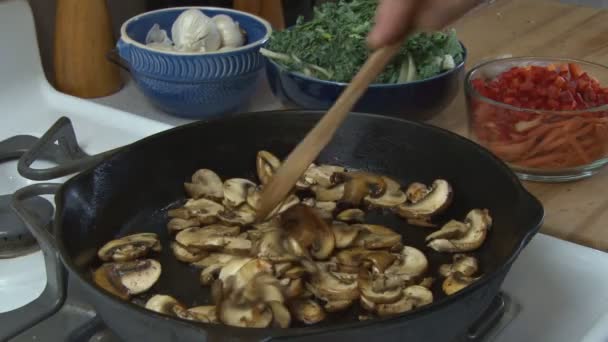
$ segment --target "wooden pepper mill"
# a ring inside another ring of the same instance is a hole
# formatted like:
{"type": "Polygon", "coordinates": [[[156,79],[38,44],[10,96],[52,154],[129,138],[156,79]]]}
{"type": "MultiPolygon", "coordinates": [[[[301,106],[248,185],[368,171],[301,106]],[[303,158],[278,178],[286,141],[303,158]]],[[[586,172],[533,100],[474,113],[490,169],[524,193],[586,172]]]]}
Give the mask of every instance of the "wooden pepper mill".
{"type": "Polygon", "coordinates": [[[120,90],[123,84],[118,67],[107,60],[106,55],[114,46],[114,40],[106,0],[57,0],[56,7],[55,37],[54,44],[54,66],[55,86],[59,91],[82,98],[90,98],[106,96],[120,90]]]}

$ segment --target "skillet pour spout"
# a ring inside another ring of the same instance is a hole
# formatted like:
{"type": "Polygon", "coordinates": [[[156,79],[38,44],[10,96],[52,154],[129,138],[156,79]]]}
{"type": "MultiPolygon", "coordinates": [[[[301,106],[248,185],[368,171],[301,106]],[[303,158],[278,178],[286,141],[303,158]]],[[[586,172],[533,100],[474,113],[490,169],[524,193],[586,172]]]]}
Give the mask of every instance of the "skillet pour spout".
{"type": "MultiPolygon", "coordinates": [[[[173,258],[169,242],[167,210],[185,201],[184,184],[195,171],[204,168],[213,170],[224,179],[231,178],[255,179],[255,156],[259,150],[271,151],[282,160],[322,116],[323,112],[296,110],[246,113],[227,118],[189,124],[153,135],[106,155],[97,163],[64,183],[55,196],[54,245],[70,275],[83,287],[96,311],[108,326],[125,340],[168,341],[254,341],[283,340],[329,341],[337,339],[367,341],[380,336],[387,341],[448,341],[464,333],[492,302],[512,264],[540,227],[544,214],[542,206],[523,186],[507,166],[482,147],[458,135],[427,124],[362,113],[351,113],[318,158],[318,162],[385,175],[403,184],[418,182],[429,185],[436,179],[445,179],[451,184],[454,194],[451,205],[441,217],[464,217],[471,208],[487,208],[492,216],[493,224],[482,247],[473,252],[484,272],[479,280],[455,294],[438,298],[430,304],[396,316],[358,321],[356,308],[315,325],[298,325],[285,329],[236,328],[222,325],[196,323],[155,313],[145,309],[136,301],[123,301],[98,288],[92,281],[91,270],[100,266],[95,252],[106,242],[130,234],[145,232],[158,234],[163,249],[156,258],[162,265],[163,272],[149,294],[170,294],[189,306],[211,304],[211,293],[199,284],[197,271],[173,258]]],[[[425,253],[432,268],[452,262],[452,254],[434,252],[426,246],[425,238],[433,228],[413,226],[393,215],[379,212],[368,217],[373,223],[387,226],[401,234],[403,241],[425,253]]]]}

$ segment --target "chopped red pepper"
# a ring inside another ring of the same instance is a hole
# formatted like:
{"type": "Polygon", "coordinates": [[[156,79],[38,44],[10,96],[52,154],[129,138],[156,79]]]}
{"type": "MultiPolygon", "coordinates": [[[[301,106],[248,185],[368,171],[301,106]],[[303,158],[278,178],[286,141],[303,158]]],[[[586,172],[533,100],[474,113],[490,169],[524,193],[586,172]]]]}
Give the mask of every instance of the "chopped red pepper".
{"type": "Polygon", "coordinates": [[[608,88],[602,88],[599,82],[582,70],[581,65],[571,63],[559,65],[515,67],[504,72],[491,80],[476,79],[472,81],[472,86],[478,93],[495,101],[518,107],[542,111],[538,113],[503,108],[472,99],[471,104],[472,117],[471,128],[476,139],[499,156],[512,164],[526,167],[559,168],[583,165],[608,155],[608,111],[595,111],[572,114],[556,114],[542,113],[543,110],[562,111],[580,111],[608,104],[608,88]]]}

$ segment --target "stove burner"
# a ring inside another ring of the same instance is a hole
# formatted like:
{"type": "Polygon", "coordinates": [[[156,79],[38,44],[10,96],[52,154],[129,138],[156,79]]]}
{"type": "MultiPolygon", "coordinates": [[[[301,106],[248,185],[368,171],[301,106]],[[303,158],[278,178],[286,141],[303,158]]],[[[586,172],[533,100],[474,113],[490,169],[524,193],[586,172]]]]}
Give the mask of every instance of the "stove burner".
{"type": "MultiPolygon", "coordinates": [[[[0,142],[0,163],[19,158],[18,169],[20,175],[31,180],[49,180],[67,175],[97,161],[99,157],[87,155],[78,144],[74,130],[70,120],[62,116],[40,139],[27,135],[18,135],[0,142]],[[57,166],[47,169],[35,169],[30,166],[37,160],[54,162],[57,166]]],[[[30,253],[39,249],[34,238],[17,216],[13,214],[10,206],[11,194],[0,195],[0,258],[11,258],[30,253]]],[[[40,197],[35,197],[25,202],[29,210],[46,224],[53,214],[53,206],[47,201],[40,197]]]]}
{"type": "MultiPolygon", "coordinates": [[[[31,253],[39,249],[36,241],[22,221],[17,216],[10,207],[11,195],[0,196],[0,259],[17,257],[31,253]]],[[[53,214],[53,205],[48,201],[41,197],[34,197],[24,201],[31,213],[37,217],[44,227],[48,226],[53,214]]]]}

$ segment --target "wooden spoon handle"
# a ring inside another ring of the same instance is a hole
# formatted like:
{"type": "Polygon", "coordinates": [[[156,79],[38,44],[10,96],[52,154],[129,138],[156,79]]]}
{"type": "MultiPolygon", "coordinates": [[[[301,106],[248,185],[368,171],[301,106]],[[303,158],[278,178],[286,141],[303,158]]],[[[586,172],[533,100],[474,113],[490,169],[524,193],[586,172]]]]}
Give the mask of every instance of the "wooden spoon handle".
{"type": "Polygon", "coordinates": [[[259,220],[265,218],[287,195],[301,176],[322,150],[331,140],[337,129],[369,86],[384,69],[401,48],[403,43],[399,43],[381,48],[372,53],[359,71],[331,108],[290,154],[265,187],[262,192],[258,216],[259,220]]]}

